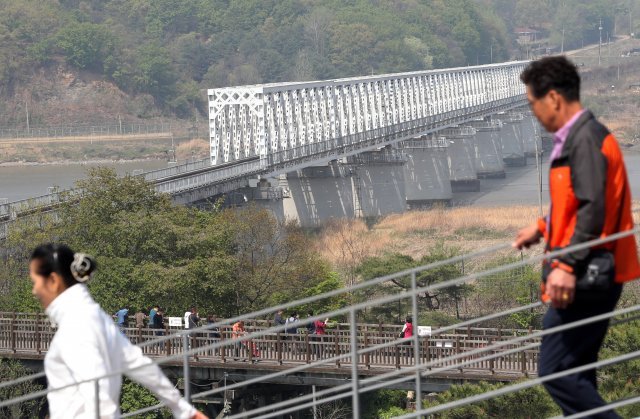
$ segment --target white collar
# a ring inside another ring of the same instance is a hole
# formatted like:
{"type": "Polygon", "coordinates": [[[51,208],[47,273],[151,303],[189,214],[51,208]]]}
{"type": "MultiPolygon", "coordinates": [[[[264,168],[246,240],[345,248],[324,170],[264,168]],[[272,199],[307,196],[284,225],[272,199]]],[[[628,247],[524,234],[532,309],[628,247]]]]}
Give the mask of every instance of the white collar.
{"type": "Polygon", "coordinates": [[[68,288],[55,298],[46,309],[45,312],[52,322],[59,324],[66,313],[71,312],[76,307],[79,302],[91,302],[93,301],[86,285],[78,283],[68,288]]]}

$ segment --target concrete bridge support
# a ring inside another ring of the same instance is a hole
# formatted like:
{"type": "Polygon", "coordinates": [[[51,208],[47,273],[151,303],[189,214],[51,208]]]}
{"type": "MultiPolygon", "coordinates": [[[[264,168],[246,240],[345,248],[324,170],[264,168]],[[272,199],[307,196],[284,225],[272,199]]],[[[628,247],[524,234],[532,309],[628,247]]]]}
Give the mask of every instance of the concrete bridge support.
{"type": "Polygon", "coordinates": [[[277,179],[263,179],[253,184],[249,187],[239,189],[228,193],[224,195],[224,206],[233,207],[243,207],[250,203],[266,209],[272,213],[277,220],[285,220],[285,215],[283,202],[285,194],[277,179]]]}
{"type": "Polygon", "coordinates": [[[535,157],[536,153],[542,154],[541,137],[540,133],[541,129],[540,125],[535,117],[529,109],[523,112],[522,134],[524,145],[525,156],[530,157],[535,157]]]}
{"type": "Polygon", "coordinates": [[[448,128],[437,133],[443,135],[446,139],[448,143],[448,157],[450,172],[450,179],[453,192],[479,191],[480,187],[480,182],[477,175],[476,170],[475,139],[475,128],[467,127],[448,128]]]}
{"type": "Polygon", "coordinates": [[[408,208],[412,209],[430,206],[439,202],[449,203],[452,197],[447,151],[447,142],[444,137],[425,136],[404,142],[399,146],[406,153],[407,163],[404,167],[406,198],[408,208]]]}
{"type": "Polygon", "coordinates": [[[353,170],[354,176],[353,180],[355,200],[355,213],[357,217],[376,217],[396,213],[403,213],[406,209],[406,198],[404,168],[406,161],[406,156],[398,150],[392,149],[385,149],[380,151],[366,152],[348,158],[348,162],[353,170]]]}
{"type": "Polygon", "coordinates": [[[314,166],[287,173],[286,179],[281,178],[280,186],[283,190],[283,203],[284,217],[296,220],[304,227],[319,227],[328,220],[334,218],[352,218],[354,214],[354,200],[351,175],[349,168],[332,161],[328,166],[314,166]]]}
{"type": "Polygon", "coordinates": [[[526,166],[526,160],[525,149],[522,134],[522,125],[524,117],[520,112],[510,112],[508,113],[502,113],[497,115],[497,118],[502,121],[503,125],[501,132],[501,138],[503,157],[504,163],[508,166],[526,166]]]}
{"type": "Polygon", "coordinates": [[[488,121],[482,120],[470,121],[467,125],[472,127],[476,130],[475,143],[475,164],[477,177],[481,179],[486,178],[503,178],[506,176],[504,166],[500,136],[500,131],[502,128],[502,123],[498,120],[488,121]]]}

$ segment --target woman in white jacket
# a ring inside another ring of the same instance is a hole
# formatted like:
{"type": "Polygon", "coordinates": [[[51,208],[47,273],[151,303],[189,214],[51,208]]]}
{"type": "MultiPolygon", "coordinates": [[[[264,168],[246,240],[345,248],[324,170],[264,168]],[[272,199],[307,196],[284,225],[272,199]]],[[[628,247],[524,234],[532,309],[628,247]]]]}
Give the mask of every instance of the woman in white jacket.
{"type": "MultiPolygon", "coordinates": [[[[159,368],[120,332],[109,315],[105,313],[93,299],[85,285],[95,270],[95,262],[87,255],[75,253],[66,245],[46,244],[36,248],[32,254],[30,264],[30,274],[33,285],[33,293],[40,301],[48,316],[58,327],[45,358],[44,365],[49,387],[53,389],[127,369],[141,367],[125,373],[131,379],[143,385],[156,394],[172,411],[175,417],[187,419],[206,419],[206,416],[185,401],[159,368]]],[[[122,379],[120,374],[99,379],[99,402],[97,407],[95,382],[84,383],[48,393],[48,400],[51,419],[62,418],[95,418],[98,411],[101,418],[114,418],[120,416],[119,401],[122,379]]]]}

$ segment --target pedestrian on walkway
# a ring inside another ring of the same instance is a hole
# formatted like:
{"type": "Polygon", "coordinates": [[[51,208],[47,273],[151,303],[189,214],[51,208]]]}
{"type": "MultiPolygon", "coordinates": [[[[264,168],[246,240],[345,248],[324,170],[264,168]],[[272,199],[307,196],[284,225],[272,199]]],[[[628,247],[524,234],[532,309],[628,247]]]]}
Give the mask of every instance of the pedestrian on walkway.
{"type": "Polygon", "coordinates": [[[412,337],[413,335],[413,329],[412,318],[411,316],[407,316],[401,332],[400,334],[400,338],[402,338],[407,339],[412,337]]]}
{"type": "Polygon", "coordinates": [[[117,319],[117,323],[122,333],[125,333],[124,329],[127,325],[127,323],[128,309],[123,307],[113,315],[117,319]]]}
{"type": "MultiPolygon", "coordinates": [[[[550,158],[549,184],[551,205],[548,215],[532,225],[519,231],[512,246],[519,249],[538,243],[544,236],[547,251],[557,250],[632,229],[631,195],[622,154],[615,138],[580,102],[580,78],[574,64],[562,56],[544,58],[530,63],[521,75],[533,113],[548,132],[554,133],[554,145],[550,158]]],[[[542,298],[551,304],[543,320],[544,330],[612,311],[620,296],[624,282],[640,277],[640,267],[635,239],[631,236],[593,248],[569,252],[551,260],[543,266],[542,298]]],[[[544,376],[595,362],[609,324],[608,320],[548,335],[543,338],[540,351],[539,375],[544,376]]],[[[597,391],[596,372],[594,369],[545,382],[544,386],[566,416],[603,406],[605,403],[597,391]]],[[[596,418],[619,418],[615,412],[608,411],[589,417],[596,418]]]]}
{"type": "Polygon", "coordinates": [[[121,333],[111,319],[92,298],[85,283],[90,279],[96,268],[95,261],[85,254],[75,253],[66,245],[47,244],[37,247],[32,253],[29,266],[31,280],[33,284],[32,292],[39,300],[49,318],[56,322],[58,327],[45,356],[44,367],[50,391],[47,396],[51,419],[93,417],[98,409],[101,418],[120,417],[119,399],[122,381],[122,375],[108,375],[126,369],[125,375],[148,388],[171,409],[176,418],[207,418],[181,397],[179,392],[158,367],[121,333]],[[97,382],[98,398],[95,381],[77,384],[82,381],[96,379],[102,377],[97,382]],[[69,386],[61,390],[54,389],[69,386]]]}
{"type": "Polygon", "coordinates": [[[318,353],[318,357],[322,357],[324,353],[324,343],[326,332],[325,328],[326,328],[329,320],[327,317],[324,321],[316,320],[314,323],[314,328],[317,341],[318,348],[317,353],[318,353]]]}
{"type": "MultiPolygon", "coordinates": [[[[256,348],[254,344],[250,340],[240,341],[239,339],[247,334],[244,321],[242,320],[235,323],[232,327],[232,338],[237,340],[234,346],[234,360],[238,360],[241,356],[243,346],[247,351],[251,351],[253,357],[255,358],[259,357],[259,353],[256,348]]],[[[255,359],[252,361],[257,362],[255,359]]]]}
{"type": "Polygon", "coordinates": [[[287,322],[286,321],[283,317],[283,309],[278,309],[274,317],[274,326],[278,326],[283,325],[287,322]]]}
{"type": "Polygon", "coordinates": [[[154,305],[151,309],[149,315],[149,326],[150,324],[152,328],[155,323],[154,318],[159,309],[158,305],[154,305]]]}
{"type": "Polygon", "coordinates": [[[141,329],[144,327],[144,321],[146,318],[146,316],[142,310],[138,310],[134,316],[136,324],[136,328],[141,329]]]}
{"type": "Polygon", "coordinates": [[[286,323],[286,334],[290,336],[293,340],[294,337],[297,333],[297,328],[299,319],[298,318],[298,313],[294,311],[287,319],[285,325],[286,323]]]}
{"type": "Polygon", "coordinates": [[[164,336],[165,332],[164,331],[164,310],[158,307],[154,317],[153,329],[157,329],[155,333],[156,336],[164,336]]]}

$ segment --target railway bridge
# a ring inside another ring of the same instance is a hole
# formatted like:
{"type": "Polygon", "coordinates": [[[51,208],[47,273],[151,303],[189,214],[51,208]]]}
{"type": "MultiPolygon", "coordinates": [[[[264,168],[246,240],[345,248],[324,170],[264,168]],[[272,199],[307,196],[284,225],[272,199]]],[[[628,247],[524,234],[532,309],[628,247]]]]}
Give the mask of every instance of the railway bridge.
{"type": "MultiPolygon", "coordinates": [[[[238,202],[253,201],[269,209],[278,217],[298,220],[302,226],[317,227],[330,218],[368,216],[375,217],[452,199],[452,192],[479,189],[481,177],[505,177],[504,165],[522,165],[542,150],[540,127],[526,108],[525,90],[518,77],[528,62],[510,62],[499,64],[318,81],[241,86],[208,90],[211,158],[138,174],[154,185],[157,191],[170,194],[177,203],[193,205],[228,193],[227,202],[242,197],[238,202]]],[[[11,221],[39,211],[53,209],[63,200],[72,199],[81,193],[73,191],[60,191],[26,200],[0,203],[0,238],[5,236],[11,221]]]]}

